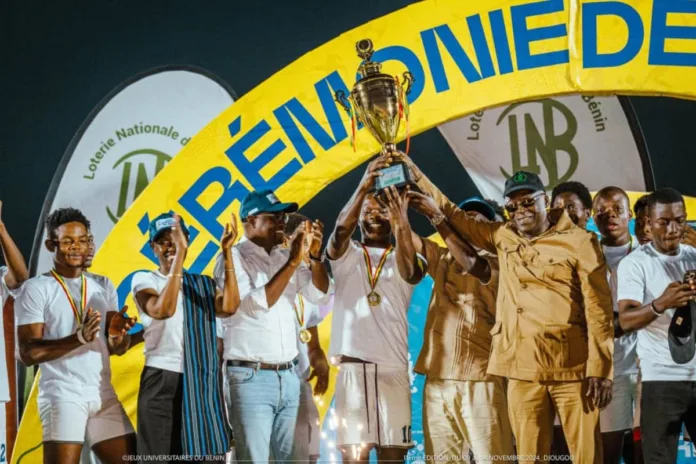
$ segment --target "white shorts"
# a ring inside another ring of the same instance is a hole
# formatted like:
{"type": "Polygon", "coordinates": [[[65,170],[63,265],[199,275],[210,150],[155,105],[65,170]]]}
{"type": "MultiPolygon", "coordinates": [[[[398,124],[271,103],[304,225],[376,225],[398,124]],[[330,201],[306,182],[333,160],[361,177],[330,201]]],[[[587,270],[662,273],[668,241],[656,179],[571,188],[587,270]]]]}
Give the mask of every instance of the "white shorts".
{"type": "Polygon", "coordinates": [[[639,417],[639,410],[636,410],[636,406],[640,401],[638,387],[638,374],[629,374],[623,375],[615,376],[613,384],[612,400],[607,407],[600,411],[600,428],[602,433],[604,433],[627,430],[631,430],[636,422],[634,416],[639,417]]]}
{"type": "Polygon", "coordinates": [[[44,442],[87,443],[91,446],[97,443],[110,439],[135,433],[128,417],[120,402],[116,397],[102,401],[91,401],[87,402],[69,401],[38,401],[39,413],[42,424],[44,442]]]}
{"type": "Polygon", "coordinates": [[[318,458],[320,454],[320,443],[321,437],[320,432],[319,413],[313,398],[312,385],[301,377],[300,409],[299,407],[295,436],[295,442],[298,452],[302,454],[301,459],[306,460],[312,457],[318,458]]]}
{"type": "Polygon", "coordinates": [[[336,380],[335,403],[335,415],[328,417],[331,428],[336,428],[336,446],[372,444],[383,447],[411,448],[413,444],[411,436],[411,392],[408,372],[402,369],[386,368],[372,364],[350,363],[342,363],[336,380]]]}

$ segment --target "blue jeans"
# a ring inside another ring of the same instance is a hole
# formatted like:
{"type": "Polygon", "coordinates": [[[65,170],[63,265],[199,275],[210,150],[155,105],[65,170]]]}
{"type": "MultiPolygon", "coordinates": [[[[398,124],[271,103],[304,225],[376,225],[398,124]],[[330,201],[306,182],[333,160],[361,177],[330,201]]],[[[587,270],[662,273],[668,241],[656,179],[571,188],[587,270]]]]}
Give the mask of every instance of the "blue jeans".
{"type": "Polygon", "coordinates": [[[294,449],[294,436],[300,401],[300,381],[293,368],[281,371],[263,370],[256,370],[252,368],[228,366],[227,372],[230,394],[230,420],[234,435],[236,459],[240,463],[268,463],[271,451],[276,462],[290,462],[298,459],[294,449]]]}

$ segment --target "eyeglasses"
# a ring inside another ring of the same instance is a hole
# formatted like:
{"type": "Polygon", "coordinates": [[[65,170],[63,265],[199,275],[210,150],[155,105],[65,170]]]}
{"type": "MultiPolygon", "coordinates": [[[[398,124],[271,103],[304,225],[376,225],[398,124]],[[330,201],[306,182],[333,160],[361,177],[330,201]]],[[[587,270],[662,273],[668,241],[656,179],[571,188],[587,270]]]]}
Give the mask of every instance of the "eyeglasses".
{"type": "Polygon", "coordinates": [[[510,216],[514,215],[518,210],[521,207],[525,209],[529,209],[535,206],[536,200],[542,195],[544,195],[544,192],[538,192],[538,193],[530,197],[521,200],[516,203],[509,203],[505,205],[505,209],[510,216]]]}

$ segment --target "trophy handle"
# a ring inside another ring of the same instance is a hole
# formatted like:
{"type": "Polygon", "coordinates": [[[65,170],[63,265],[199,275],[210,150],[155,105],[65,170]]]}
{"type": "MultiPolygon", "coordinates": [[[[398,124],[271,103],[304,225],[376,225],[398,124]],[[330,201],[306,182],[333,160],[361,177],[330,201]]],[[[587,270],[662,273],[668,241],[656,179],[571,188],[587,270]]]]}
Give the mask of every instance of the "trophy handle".
{"type": "Polygon", "coordinates": [[[406,86],[405,91],[405,95],[409,95],[410,92],[415,79],[412,74],[408,71],[407,71],[403,73],[403,82],[406,86]]]}
{"type": "Polygon", "coordinates": [[[335,101],[342,107],[351,118],[351,106],[345,93],[343,90],[339,90],[335,92],[335,101]]]}

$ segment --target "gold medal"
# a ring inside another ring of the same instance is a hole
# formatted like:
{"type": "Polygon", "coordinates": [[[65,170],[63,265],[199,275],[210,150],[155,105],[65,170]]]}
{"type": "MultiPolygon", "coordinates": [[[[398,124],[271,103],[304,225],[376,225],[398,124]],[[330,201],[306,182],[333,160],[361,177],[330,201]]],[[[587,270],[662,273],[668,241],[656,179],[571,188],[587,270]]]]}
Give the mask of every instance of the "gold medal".
{"type": "Polygon", "coordinates": [[[374,307],[378,306],[381,302],[381,297],[377,292],[373,291],[367,295],[369,306],[374,307]]]}
{"type": "Polygon", "coordinates": [[[306,344],[310,342],[312,338],[312,334],[309,330],[302,328],[299,333],[299,338],[302,343],[306,344]]]}
{"type": "Polygon", "coordinates": [[[297,305],[293,304],[293,306],[300,328],[298,336],[300,341],[305,344],[309,343],[311,341],[312,337],[311,333],[305,328],[304,319],[304,301],[302,295],[298,294],[297,299],[299,303],[299,309],[297,305]]]}
{"type": "Polygon", "coordinates": [[[361,244],[363,250],[368,279],[371,290],[367,297],[368,303],[372,308],[379,306],[381,303],[381,295],[375,291],[376,285],[387,258],[389,254],[393,251],[393,247],[390,245],[383,253],[374,273],[372,270],[372,263],[368,252],[365,246],[361,244]]]}

